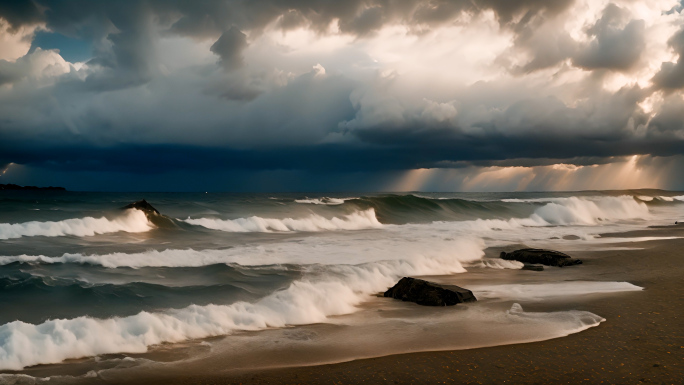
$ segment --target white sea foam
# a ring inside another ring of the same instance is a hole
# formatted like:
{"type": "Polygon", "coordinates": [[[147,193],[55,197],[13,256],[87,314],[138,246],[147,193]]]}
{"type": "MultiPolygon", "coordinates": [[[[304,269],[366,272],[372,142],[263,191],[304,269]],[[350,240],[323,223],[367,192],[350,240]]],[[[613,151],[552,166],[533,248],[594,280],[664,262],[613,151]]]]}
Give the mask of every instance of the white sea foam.
{"type": "MultiPolygon", "coordinates": [[[[547,203],[537,209],[531,218],[541,224],[545,223],[553,225],[596,225],[602,221],[633,219],[646,219],[651,217],[648,207],[645,203],[638,201],[631,196],[619,196],[613,197],[598,196],[594,197],[576,197],[521,199],[501,199],[505,202],[522,203],[547,203]]],[[[638,197],[647,199],[649,197],[638,197]]]]}
{"type": "Polygon", "coordinates": [[[323,197],[321,198],[316,198],[296,199],[294,202],[304,204],[327,205],[339,205],[343,204],[348,200],[359,199],[354,197],[344,198],[339,198],[323,197]]]}
{"type": "Polygon", "coordinates": [[[357,265],[338,265],[328,266],[321,272],[294,282],[286,289],[274,293],[254,303],[240,302],[229,305],[190,306],[185,308],[158,313],[141,312],[133,316],[102,319],[83,317],[68,319],[50,320],[38,325],[17,321],[0,326],[0,370],[19,370],[25,367],[38,364],[55,363],[71,358],[121,352],[139,353],[146,351],[148,346],[165,342],[176,342],[189,339],[228,334],[236,330],[256,330],[273,327],[322,322],[329,316],[354,312],[357,305],[365,300],[370,294],[385,290],[396,282],[399,277],[411,275],[447,274],[465,271],[460,263],[473,261],[482,258],[481,244],[464,239],[449,255],[417,255],[410,259],[374,262],[357,265]]]}
{"type": "Polygon", "coordinates": [[[645,242],[657,240],[664,240],[679,239],[683,237],[673,236],[661,237],[653,236],[651,237],[601,237],[592,239],[592,243],[606,244],[607,243],[632,243],[645,242]]]}
{"type": "Polygon", "coordinates": [[[144,213],[138,210],[127,210],[116,218],[110,219],[105,217],[97,218],[89,217],[68,219],[60,221],[54,221],[40,222],[36,221],[14,224],[4,223],[0,223],[0,239],[5,239],[36,236],[42,236],[53,237],[69,235],[80,236],[92,236],[96,234],[102,234],[122,231],[129,232],[146,232],[153,228],[153,225],[149,223],[144,213]]]}
{"type": "MultiPolygon", "coordinates": [[[[652,201],[656,198],[652,196],[637,196],[638,199],[643,201],[648,202],[652,201]]],[[[666,200],[661,198],[669,198],[667,197],[659,197],[659,199],[666,200]]]]}
{"type": "Polygon", "coordinates": [[[515,198],[501,199],[501,202],[512,203],[539,203],[552,202],[557,200],[558,199],[566,199],[564,198],[557,198],[550,197],[546,198],[531,198],[527,199],[515,198]]]}
{"type": "Polygon", "coordinates": [[[403,232],[388,232],[385,237],[379,238],[360,233],[352,237],[308,237],[295,242],[280,242],[267,244],[239,246],[226,249],[210,249],[204,250],[182,249],[152,250],[139,253],[114,253],[98,255],[94,254],[68,253],[55,257],[26,255],[10,256],[0,256],[0,265],[17,262],[64,263],[76,263],[98,265],[110,268],[127,267],[139,268],[144,267],[196,267],[217,264],[229,264],[234,263],[246,266],[289,264],[307,265],[318,264],[326,265],[357,264],[390,260],[412,260],[424,258],[452,259],[459,255],[479,255],[475,260],[479,260],[485,246],[483,241],[478,238],[467,239],[463,238],[447,239],[436,237],[429,239],[429,245],[419,241],[423,235],[412,236],[403,232]]]}
{"type": "Polygon", "coordinates": [[[480,286],[469,287],[475,294],[477,298],[503,299],[524,300],[538,300],[546,298],[562,297],[567,296],[575,296],[600,293],[610,293],[630,291],[641,291],[643,288],[627,282],[609,282],[587,281],[568,281],[564,282],[535,284],[511,284],[480,286]]]}
{"type": "Polygon", "coordinates": [[[548,328],[550,322],[556,334],[555,338],[579,332],[598,325],[599,323],[607,321],[602,317],[589,312],[574,310],[554,312],[525,312],[520,304],[514,302],[507,314],[518,318],[518,320],[528,322],[534,322],[540,326],[548,328]],[[560,323],[563,327],[558,327],[560,323]]]}
{"type": "Polygon", "coordinates": [[[313,232],[320,231],[343,230],[354,230],[376,228],[382,227],[382,224],[377,220],[374,209],[370,209],[362,211],[357,211],[351,214],[343,216],[342,218],[334,217],[330,219],[314,214],[304,218],[286,218],[282,219],[268,218],[263,218],[255,216],[247,218],[241,218],[230,220],[226,220],[211,218],[201,218],[193,219],[189,218],[183,221],[191,224],[205,227],[211,229],[229,232],[274,232],[308,231],[313,232]]]}
{"type": "Polygon", "coordinates": [[[556,198],[545,205],[534,211],[533,218],[536,216],[551,224],[558,225],[570,225],[574,224],[585,225],[596,225],[599,221],[612,220],[637,219],[645,219],[651,217],[647,205],[637,201],[632,196],[620,196],[618,197],[602,197],[594,199],[583,199],[575,197],[565,198],[556,198]]]}
{"type": "Polygon", "coordinates": [[[524,265],[522,262],[505,260],[497,258],[487,258],[479,262],[479,266],[481,267],[497,269],[521,269],[524,265]]]}

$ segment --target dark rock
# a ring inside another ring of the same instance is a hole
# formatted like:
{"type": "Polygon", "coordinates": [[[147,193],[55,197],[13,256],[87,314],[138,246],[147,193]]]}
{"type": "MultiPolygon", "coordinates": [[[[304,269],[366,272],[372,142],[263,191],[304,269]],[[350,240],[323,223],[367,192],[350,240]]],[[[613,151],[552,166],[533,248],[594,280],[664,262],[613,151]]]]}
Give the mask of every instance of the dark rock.
{"type": "Polygon", "coordinates": [[[142,199],[142,200],[131,203],[121,208],[124,209],[137,209],[142,211],[148,214],[160,215],[159,211],[150,204],[144,199],[142,199]]]}
{"type": "Polygon", "coordinates": [[[148,220],[156,226],[160,228],[178,228],[179,226],[170,218],[163,215],[155,208],[144,199],[129,204],[121,208],[122,210],[131,209],[136,209],[140,210],[145,213],[148,220]]]}
{"type": "Polygon", "coordinates": [[[539,249],[522,249],[511,252],[512,253],[501,252],[500,257],[505,260],[514,260],[529,264],[538,264],[561,267],[582,264],[581,260],[572,258],[568,255],[561,252],[551,250],[539,249]]]}
{"type": "Polygon", "coordinates": [[[415,278],[407,277],[403,277],[396,285],[389,289],[384,293],[384,297],[389,297],[406,301],[414,302],[420,305],[431,306],[450,306],[459,303],[476,301],[475,297],[471,291],[454,285],[442,285],[415,278]]]}
{"type": "Polygon", "coordinates": [[[535,264],[529,264],[525,263],[521,270],[541,271],[545,270],[543,265],[535,264]]]}

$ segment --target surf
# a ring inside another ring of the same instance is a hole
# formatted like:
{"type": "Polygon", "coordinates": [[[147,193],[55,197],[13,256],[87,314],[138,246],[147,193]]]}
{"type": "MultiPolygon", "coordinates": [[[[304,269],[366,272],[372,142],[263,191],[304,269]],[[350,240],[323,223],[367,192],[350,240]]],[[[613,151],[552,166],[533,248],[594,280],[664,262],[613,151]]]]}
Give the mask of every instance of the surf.
{"type": "Polygon", "coordinates": [[[286,232],[299,231],[310,232],[344,230],[356,230],[376,228],[381,228],[382,224],[378,220],[373,209],[359,211],[340,217],[334,217],[329,219],[316,214],[312,214],[303,218],[286,218],[282,219],[272,218],[265,218],[254,216],[246,218],[228,219],[202,218],[189,218],[182,221],[190,224],[204,227],[210,229],[231,232],[286,232]]]}
{"type": "Polygon", "coordinates": [[[132,233],[146,232],[154,228],[154,225],[149,222],[145,214],[138,210],[126,210],[121,214],[111,219],[104,217],[97,218],[91,217],[75,218],[58,221],[45,221],[47,222],[33,221],[13,224],[9,223],[0,223],[0,239],[6,239],[41,236],[49,237],[72,236],[83,237],[122,231],[132,233]]]}

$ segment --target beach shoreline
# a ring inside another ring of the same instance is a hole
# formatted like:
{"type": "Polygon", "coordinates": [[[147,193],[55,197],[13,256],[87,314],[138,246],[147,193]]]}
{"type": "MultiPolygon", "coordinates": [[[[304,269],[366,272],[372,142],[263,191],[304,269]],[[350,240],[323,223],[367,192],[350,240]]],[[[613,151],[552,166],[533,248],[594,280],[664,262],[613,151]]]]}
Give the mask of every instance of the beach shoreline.
{"type": "MultiPolygon", "coordinates": [[[[538,384],[619,383],[629,384],[640,383],[678,384],[684,377],[684,324],[681,311],[684,301],[680,293],[684,285],[684,269],[681,263],[684,258],[684,239],[677,238],[634,243],[614,244],[618,250],[575,252],[576,256],[584,260],[586,267],[607,281],[625,281],[644,287],[643,291],[586,299],[577,302],[572,308],[592,312],[608,320],[597,327],[564,337],[545,341],[462,350],[407,353],[330,364],[246,370],[222,370],[215,365],[208,366],[200,360],[175,370],[172,366],[157,370],[110,371],[99,378],[107,383],[154,384],[233,384],[244,383],[257,384],[328,383],[345,384],[368,383],[412,384],[425,383],[478,383],[487,384],[510,383],[538,384]],[[638,247],[644,249],[619,249],[620,246],[638,247]]],[[[651,236],[684,236],[684,226],[644,229],[651,236]]],[[[643,236],[643,231],[625,236],[643,236]]],[[[527,310],[536,311],[534,305],[527,310]]]]}

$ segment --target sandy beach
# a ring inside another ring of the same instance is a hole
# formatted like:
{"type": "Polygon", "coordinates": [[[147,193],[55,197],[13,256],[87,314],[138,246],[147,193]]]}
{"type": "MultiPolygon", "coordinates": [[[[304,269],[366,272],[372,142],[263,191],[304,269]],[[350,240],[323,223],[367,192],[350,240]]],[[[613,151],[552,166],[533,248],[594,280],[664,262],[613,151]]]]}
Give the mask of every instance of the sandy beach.
{"type": "MultiPolygon", "coordinates": [[[[582,267],[575,270],[579,279],[625,281],[644,287],[642,292],[619,293],[579,299],[571,306],[576,309],[589,311],[605,317],[607,321],[598,326],[570,336],[539,342],[476,349],[402,354],[323,365],[252,370],[220,370],[220,359],[209,362],[196,361],[191,364],[167,367],[161,370],[109,372],[103,379],[111,383],[168,384],[196,383],[201,384],[312,384],[319,383],[340,384],[375,383],[402,384],[438,383],[489,384],[571,384],[586,383],[635,384],[639,383],[680,384],[684,378],[684,323],[682,317],[684,278],[684,238],[610,245],[626,248],[622,250],[589,251],[572,253],[584,261],[582,267]]],[[[631,233],[626,236],[684,237],[684,225],[663,228],[653,228],[631,233]]],[[[538,305],[525,304],[527,311],[547,310],[538,305]]],[[[498,250],[487,250],[490,255],[498,250]]]]}

